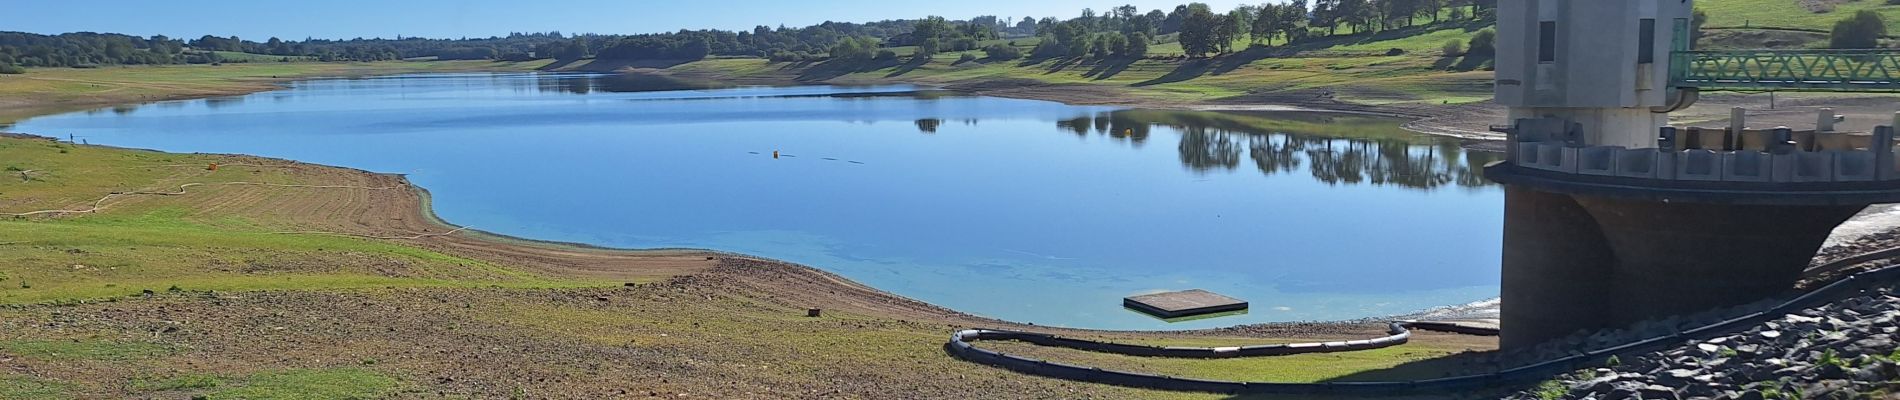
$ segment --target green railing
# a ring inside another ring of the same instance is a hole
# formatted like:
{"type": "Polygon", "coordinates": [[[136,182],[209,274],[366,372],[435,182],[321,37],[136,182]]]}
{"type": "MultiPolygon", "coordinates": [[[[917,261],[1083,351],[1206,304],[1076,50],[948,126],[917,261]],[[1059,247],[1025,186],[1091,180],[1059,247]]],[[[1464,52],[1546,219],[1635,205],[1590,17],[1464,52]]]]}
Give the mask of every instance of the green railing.
{"type": "Polygon", "coordinates": [[[1677,51],[1673,55],[1671,76],[1674,86],[1710,89],[1775,90],[1860,91],[1900,91],[1900,50],[1788,50],[1677,51]]]}

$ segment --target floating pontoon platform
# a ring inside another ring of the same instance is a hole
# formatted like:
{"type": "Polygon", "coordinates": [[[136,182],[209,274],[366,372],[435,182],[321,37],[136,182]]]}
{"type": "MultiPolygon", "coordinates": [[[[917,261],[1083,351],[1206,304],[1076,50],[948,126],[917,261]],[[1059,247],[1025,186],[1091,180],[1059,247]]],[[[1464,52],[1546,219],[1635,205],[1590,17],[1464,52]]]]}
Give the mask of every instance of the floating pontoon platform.
{"type": "Polygon", "coordinates": [[[1125,307],[1166,319],[1247,310],[1250,305],[1245,301],[1199,289],[1193,290],[1161,293],[1128,297],[1123,300],[1125,307]]]}

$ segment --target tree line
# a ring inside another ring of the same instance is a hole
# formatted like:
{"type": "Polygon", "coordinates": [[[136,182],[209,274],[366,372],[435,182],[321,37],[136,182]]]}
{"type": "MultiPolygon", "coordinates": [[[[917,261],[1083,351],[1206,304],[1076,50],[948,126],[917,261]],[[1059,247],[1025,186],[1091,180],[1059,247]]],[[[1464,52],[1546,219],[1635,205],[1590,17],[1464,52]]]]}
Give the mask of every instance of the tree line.
{"type": "Polygon", "coordinates": [[[987,50],[992,57],[1019,58],[1022,51],[1004,46],[979,47],[984,40],[1043,36],[1045,45],[1032,50],[1039,55],[1118,56],[1140,57],[1164,35],[1177,35],[1190,55],[1199,56],[1231,50],[1233,38],[1252,37],[1255,41],[1294,40],[1309,35],[1307,28],[1325,28],[1328,35],[1347,25],[1357,32],[1373,26],[1392,26],[1404,16],[1404,24],[1421,15],[1442,18],[1438,10],[1467,4],[1475,14],[1496,0],[1315,0],[1310,10],[1305,0],[1297,0],[1291,5],[1244,6],[1226,13],[1216,13],[1203,4],[1180,5],[1171,12],[1157,10],[1141,13],[1133,6],[1122,6],[1100,14],[1091,9],[1072,19],[982,16],[956,22],[939,17],[859,23],[828,22],[799,28],[760,26],[743,31],[693,30],[641,35],[565,35],[559,32],[521,33],[485,38],[432,39],[428,38],[283,39],[274,37],[262,40],[207,35],[194,39],[84,32],[49,35],[0,31],[0,66],[57,67],[228,62],[216,52],[237,52],[326,61],[379,61],[411,58],[517,60],[552,58],[569,60],[587,58],[695,60],[713,56],[764,57],[779,60],[809,60],[835,56],[876,59],[885,47],[917,46],[922,56],[945,51],[987,50]]]}
{"type": "Polygon", "coordinates": [[[1259,44],[1292,43],[1314,37],[1340,35],[1343,27],[1348,34],[1409,27],[1428,21],[1433,23],[1451,20],[1494,20],[1496,0],[1293,0],[1288,2],[1240,6],[1225,12],[1218,11],[1203,3],[1182,4],[1170,11],[1154,10],[1143,13],[1133,6],[1120,6],[1103,13],[1085,9],[1079,17],[1067,20],[1044,18],[1035,22],[1035,33],[1043,39],[1033,53],[1040,56],[1105,57],[1115,56],[1144,57],[1146,46],[1168,37],[1179,43],[1189,57],[1202,57],[1234,51],[1235,43],[1259,44]]]}

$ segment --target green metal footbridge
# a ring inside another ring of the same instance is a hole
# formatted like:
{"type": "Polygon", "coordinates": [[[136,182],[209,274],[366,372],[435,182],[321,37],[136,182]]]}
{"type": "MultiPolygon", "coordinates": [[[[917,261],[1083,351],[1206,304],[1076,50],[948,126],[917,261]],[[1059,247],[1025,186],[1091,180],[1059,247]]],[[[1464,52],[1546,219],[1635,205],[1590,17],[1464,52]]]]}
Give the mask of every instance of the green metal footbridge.
{"type": "Polygon", "coordinates": [[[1704,90],[1801,91],[1873,92],[1900,92],[1900,49],[1869,49],[1865,50],[1761,50],[1673,51],[1671,78],[1672,86],[1704,90]]]}

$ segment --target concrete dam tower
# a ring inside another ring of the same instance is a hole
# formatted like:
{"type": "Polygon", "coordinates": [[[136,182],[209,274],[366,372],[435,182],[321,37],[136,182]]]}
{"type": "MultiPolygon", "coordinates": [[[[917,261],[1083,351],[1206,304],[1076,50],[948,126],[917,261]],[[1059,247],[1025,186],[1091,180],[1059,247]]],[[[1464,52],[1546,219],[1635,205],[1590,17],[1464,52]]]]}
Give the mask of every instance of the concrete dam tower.
{"type": "Polygon", "coordinates": [[[1507,160],[1487,167],[1485,176],[1506,186],[1502,284],[1503,348],[1525,348],[1581,330],[1622,327],[1642,320],[1747,303],[1789,290],[1833,229],[1871,204],[1900,201],[1900,172],[1896,172],[1892,125],[1871,132],[1834,132],[1831,112],[1818,118],[1815,129],[1750,128],[1739,113],[1729,126],[1704,129],[1670,127],[1669,113],[1693,104],[1700,89],[1722,84],[1827,86],[1834,83],[1794,80],[1747,82],[1688,79],[1709,74],[1698,62],[1714,55],[1692,51],[1692,0],[1501,0],[1497,8],[1496,101],[1509,108],[1509,125],[1492,128],[1507,134],[1507,160]]]}

